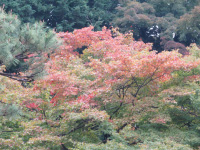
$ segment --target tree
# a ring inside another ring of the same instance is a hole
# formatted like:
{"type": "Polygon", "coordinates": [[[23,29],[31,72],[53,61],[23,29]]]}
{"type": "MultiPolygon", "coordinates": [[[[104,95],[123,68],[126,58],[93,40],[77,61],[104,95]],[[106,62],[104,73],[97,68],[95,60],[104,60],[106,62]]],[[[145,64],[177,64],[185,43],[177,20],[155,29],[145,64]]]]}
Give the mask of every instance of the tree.
{"type": "Polygon", "coordinates": [[[178,1],[180,2],[176,2],[173,0],[150,0],[149,3],[153,5],[153,6],[156,11],[155,15],[158,17],[160,17],[164,16],[169,13],[175,14],[173,15],[177,18],[184,14],[185,12],[186,14],[185,1],[183,0],[178,1]]]}
{"type": "Polygon", "coordinates": [[[43,83],[46,87],[50,88],[53,96],[52,103],[59,104],[63,101],[67,101],[71,103],[83,103],[85,108],[94,107],[100,105],[104,105],[112,103],[118,105],[113,113],[115,113],[127,103],[131,103],[133,107],[137,104],[137,99],[143,97],[143,90],[146,90],[146,95],[153,93],[159,88],[159,84],[168,80],[172,77],[172,73],[177,70],[189,70],[196,67],[199,62],[185,62],[181,57],[181,55],[174,51],[170,52],[164,52],[157,54],[156,51],[151,51],[151,45],[140,42],[133,41],[131,36],[120,34],[116,37],[113,38],[110,31],[104,28],[102,31],[96,32],[92,31],[93,27],[85,28],[80,30],[76,30],[72,33],[59,33],[59,36],[64,39],[64,47],[60,50],[61,51],[53,56],[49,68],[49,72],[51,75],[46,78],[43,83]],[[84,46],[86,47],[81,56],[73,51],[84,46]],[[100,97],[102,101],[94,101],[100,97]],[[79,69],[72,66],[78,66],[79,69]],[[80,96],[82,92],[84,95],[80,96]]]}
{"type": "Polygon", "coordinates": [[[18,15],[21,19],[23,23],[29,22],[33,23],[36,21],[45,21],[47,26],[53,28],[57,27],[57,31],[72,31],[75,29],[79,29],[91,25],[95,26],[95,30],[99,30],[103,25],[109,26],[109,22],[111,21],[113,14],[117,5],[117,1],[103,0],[99,1],[93,0],[56,0],[58,1],[50,0],[15,0],[17,1],[9,0],[1,0],[0,5],[4,5],[7,12],[11,10],[18,15]]]}
{"type": "Polygon", "coordinates": [[[152,6],[147,3],[141,3],[133,1],[128,1],[128,3],[126,2],[128,4],[123,3],[119,6],[117,8],[117,13],[115,18],[113,21],[113,23],[114,25],[119,27],[121,32],[126,32],[130,30],[133,30],[134,32],[134,38],[138,39],[141,37],[143,38],[146,31],[147,31],[148,27],[152,25],[153,23],[150,16],[153,15],[155,10],[154,10],[152,6]]]}
{"type": "Polygon", "coordinates": [[[164,38],[161,38],[161,43],[160,44],[164,50],[170,51],[173,50],[179,50],[177,51],[183,55],[188,55],[189,53],[189,52],[183,44],[173,41],[168,41],[164,38]]]}
{"type": "MultiPolygon", "coordinates": [[[[123,33],[133,30],[135,35],[133,35],[136,40],[142,39],[145,43],[149,42],[153,43],[153,49],[155,49],[159,52],[163,50],[160,44],[161,38],[165,38],[169,41],[176,41],[188,46],[193,42],[197,41],[197,35],[199,35],[194,32],[198,32],[197,27],[191,27],[195,25],[187,23],[180,18],[183,14],[188,14],[185,18],[191,18],[191,15],[189,15],[189,11],[199,4],[199,1],[195,0],[190,2],[184,0],[180,0],[178,3],[173,0],[158,0],[138,1],[134,0],[134,1],[127,0],[125,1],[120,1],[119,0],[120,4],[117,8],[117,12],[115,17],[112,22],[113,22],[114,26],[118,26],[123,33]],[[185,23],[189,29],[184,28],[185,23]]],[[[195,22],[190,19],[190,23],[195,22]]]]}
{"type": "Polygon", "coordinates": [[[89,0],[88,3],[89,9],[90,7],[89,12],[87,18],[87,24],[95,27],[94,28],[94,29],[100,31],[103,26],[105,26],[109,27],[112,19],[113,18],[116,11],[115,8],[117,7],[118,1],[118,0],[113,1],[109,0],[89,0]]]}
{"type": "Polygon", "coordinates": [[[192,43],[196,43],[199,44],[200,42],[199,37],[200,27],[199,23],[200,24],[199,20],[200,8],[199,6],[196,6],[191,12],[190,14],[186,14],[183,16],[181,18],[178,22],[177,31],[179,35],[179,40],[182,42],[186,43],[186,45],[188,45],[192,43]]]}
{"type": "MultiPolygon", "coordinates": [[[[146,2],[142,3],[134,1],[125,1],[127,2],[122,2],[120,6],[118,7],[117,8],[117,13],[115,19],[113,19],[113,23],[116,27],[117,25],[123,33],[132,30],[134,31],[133,37],[137,40],[142,39],[145,43],[149,43],[147,42],[153,43],[153,49],[157,50],[158,51],[162,51],[163,49],[161,48],[160,41],[160,37],[164,37],[170,39],[168,40],[173,40],[173,33],[175,33],[176,26],[175,25],[177,20],[172,13],[173,12],[167,11],[165,15],[166,16],[158,16],[155,14],[160,12],[154,8],[154,6],[151,2],[146,3],[146,2]]],[[[160,7],[165,9],[167,7],[160,7]]]]}
{"type": "Polygon", "coordinates": [[[7,15],[1,7],[0,14],[0,23],[1,27],[0,40],[0,61],[1,69],[0,75],[6,76],[19,81],[32,81],[44,71],[44,64],[48,58],[48,54],[52,53],[57,47],[58,47],[59,43],[54,32],[50,30],[46,30],[42,22],[33,24],[28,24],[22,25],[17,16],[12,14],[12,11],[7,15]]]}

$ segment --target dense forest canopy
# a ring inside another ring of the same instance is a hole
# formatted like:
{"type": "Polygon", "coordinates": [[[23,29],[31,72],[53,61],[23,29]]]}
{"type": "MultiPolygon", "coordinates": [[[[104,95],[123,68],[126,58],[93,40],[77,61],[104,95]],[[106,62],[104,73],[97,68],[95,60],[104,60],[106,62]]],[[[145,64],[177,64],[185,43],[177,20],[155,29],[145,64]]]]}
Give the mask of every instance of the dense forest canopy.
{"type": "Polygon", "coordinates": [[[131,150],[135,149],[150,150],[161,150],[165,149],[184,150],[200,149],[200,41],[200,0],[66,0],[0,0],[0,19],[0,149],[11,150],[48,150],[131,150]]]}
{"type": "Polygon", "coordinates": [[[179,0],[178,2],[174,0],[112,0],[63,0],[25,0],[2,0],[0,3],[1,6],[5,5],[6,12],[13,10],[12,11],[19,16],[24,23],[44,20],[47,26],[54,28],[58,31],[72,31],[75,29],[79,29],[91,25],[95,27],[95,30],[101,30],[102,26],[112,27],[110,26],[119,27],[121,32],[127,32],[133,29],[134,33],[134,37],[136,40],[141,39],[145,42],[149,42],[154,43],[153,49],[160,51],[164,48],[160,43],[164,37],[166,39],[171,42],[171,40],[182,43],[188,47],[191,43],[199,44],[198,31],[199,31],[198,20],[195,15],[199,15],[199,0],[179,0]]]}
{"type": "Polygon", "coordinates": [[[0,6],[5,5],[5,10],[9,11],[12,9],[13,12],[19,15],[19,16],[23,22],[33,22],[41,20],[45,21],[47,25],[53,28],[56,27],[58,31],[72,31],[78,28],[82,28],[86,26],[93,25],[97,30],[101,30],[101,27],[108,25],[112,18],[113,18],[113,14],[118,3],[118,1],[102,0],[44,0],[3,0],[0,2],[0,6]]]}

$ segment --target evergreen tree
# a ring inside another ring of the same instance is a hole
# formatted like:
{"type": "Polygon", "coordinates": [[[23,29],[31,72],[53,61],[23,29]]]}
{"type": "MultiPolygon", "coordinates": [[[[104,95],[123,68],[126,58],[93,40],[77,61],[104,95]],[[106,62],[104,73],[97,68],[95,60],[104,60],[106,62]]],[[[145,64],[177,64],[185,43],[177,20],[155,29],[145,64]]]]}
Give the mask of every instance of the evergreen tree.
{"type": "Polygon", "coordinates": [[[45,29],[42,22],[40,23],[30,24],[32,25],[26,24],[22,25],[17,16],[12,14],[13,13],[6,14],[1,7],[0,14],[0,64],[1,70],[0,75],[6,76],[20,81],[30,81],[43,72],[43,65],[48,58],[48,54],[54,51],[57,46],[58,46],[58,42],[55,34],[53,31],[45,29]],[[19,73],[23,72],[26,74],[22,77],[19,73]]]}
{"type": "Polygon", "coordinates": [[[22,22],[25,23],[29,22],[33,23],[36,21],[44,20],[48,26],[53,28],[57,27],[57,31],[72,31],[75,29],[79,29],[91,25],[95,26],[95,30],[100,30],[104,25],[109,26],[109,22],[111,21],[115,11],[115,7],[118,5],[118,0],[113,1],[113,0],[71,0],[34,0],[1,0],[0,3],[1,6],[5,4],[5,8],[6,12],[11,10],[20,17],[22,22]]]}
{"type": "Polygon", "coordinates": [[[186,14],[183,16],[181,18],[178,22],[177,33],[178,31],[179,36],[179,40],[182,42],[186,43],[188,46],[191,43],[195,43],[199,44],[200,42],[200,11],[200,6],[197,6],[192,10],[190,14],[186,14]]]}

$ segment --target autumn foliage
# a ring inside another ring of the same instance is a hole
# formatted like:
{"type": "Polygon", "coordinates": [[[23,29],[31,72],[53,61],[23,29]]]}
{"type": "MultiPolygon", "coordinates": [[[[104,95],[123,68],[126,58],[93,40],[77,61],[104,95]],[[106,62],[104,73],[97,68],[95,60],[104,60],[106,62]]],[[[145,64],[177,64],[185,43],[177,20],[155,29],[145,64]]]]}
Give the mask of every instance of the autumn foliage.
{"type": "Polygon", "coordinates": [[[48,64],[47,63],[49,75],[42,81],[45,86],[49,88],[53,96],[51,102],[56,103],[62,101],[60,100],[76,103],[82,102],[86,105],[91,104],[95,105],[93,98],[96,96],[100,96],[107,95],[103,101],[107,101],[108,97],[112,99],[107,93],[114,93],[117,91],[124,94],[118,96],[118,101],[122,101],[130,99],[130,95],[137,97],[143,87],[150,86],[154,86],[155,90],[157,86],[155,86],[161,82],[168,81],[172,76],[172,72],[183,69],[183,70],[187,71],[198,66],[199,62],[185,62],[179,53],[175,51],[170,52],[166,51],[157,54],[157,52],[151,50],[151,44],[146,44],[140,41],[136,41],[126,38],[126,35],[120,34],[116,37],[112,38],[111,31],[105,28],[101,31],[94,32],[92,26],[78,30],[76,30],[72,33],[59,33],[58,36],[64,40],[63,46],[61,46],[52,57],[48,64]],[[84,46],[88,46],[86,47],[79,59],[79,54],[75,50],[84,46]]]}
{"type": "MultiPolygon", "coordinates": [[[[16,98],[22,110],[30,113],[31,119],[27,121],[22,122],[24,132],[20,132],[18,136],[25,136],[23,143],[29,148],[36,145],[40,148],[42,146],[58,148],[67,146],[77,148],[86,146],[83,142],[88,143],[93,140],[97,143],[106,144],[122,139],[129,143],[122,146],[125,150],[128,146],[140,143],[141,136],[137,132],[138,128],[138,124],[150,124],[164,126],[170,121],[170,116],[165,114],[164,109],[169,106],[171,111],[171,105],[176,103],[174,96],[171,100],[165,95],[174,95],[168,90],[164,90],[168,84],[173,83],[178,84],[177,77],[182,77],[179,73],[186,74],[181,81],[188,82],[187,77],[194,77],[189,73],[198,67],[200,63],[199,58],[192,55],[183,57],[176,51],[164,51],[160,53],[153,51],[150,43],[144,43],[130,38],[133,33],[122,34],[118,32],[117,36],[112,36],[112,32],[108,28],[103,28],[102,31],[93,31],[93,26],[71,32],[58,33],[58,37],[64,42],[55,52],[51,54],[50,59],[45,65],[48,75],[41,79],[34,82],[28,90],[25,88],[18,88],[23,94],[16,98]],[[77,48],[83,48],[83,55],[76,52],[77,48]],[[82,141],[82,136],[89,141],[82,141]],[[136,138],[132,135],[137,134],[136,138]]],[[[20,143],[20,137],[18,142],[10,141],[16,146],[20,146],[15,143],[20,143]]],[[[117,144],[112,144],[112,146],[117,146],[117,150],[122,147],[117,144]]],[[[86,145],[87,148],[97,146],[95,145],[86,145]]],[[[7,141],[3,139],[4,147],[7,141]]],[[[13,88],[11,92],[16,92],[13,88]]],[[[174,108],[180,108],[178,105],[174,108]]],[[[141,147],[145,146],[145,142],[141,147]]]]}

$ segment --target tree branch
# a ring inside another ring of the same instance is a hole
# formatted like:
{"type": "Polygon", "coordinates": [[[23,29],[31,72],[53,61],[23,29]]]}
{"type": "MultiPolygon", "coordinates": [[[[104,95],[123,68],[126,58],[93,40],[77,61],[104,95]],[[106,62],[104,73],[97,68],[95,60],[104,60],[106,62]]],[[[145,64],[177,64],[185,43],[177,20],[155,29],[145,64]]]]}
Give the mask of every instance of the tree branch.
{"type": "Polygon", "coordinates": [[[11,79],[23,82],[29,82],[33,81],[32,77],[34,76],[30,75],[32,76],[22,76],[14,74],[8,73],[4,73],[0,72],[0,75],[3,76],[7,77],[11,79]]]}
{"type": "Polygon", "coordinates": [[[112,119],[114,114],[118,112],[122,106],[123,104],[123,102],[121,102],[119,107],[114,111],[110,117],[110,119],[112,119]]]}

